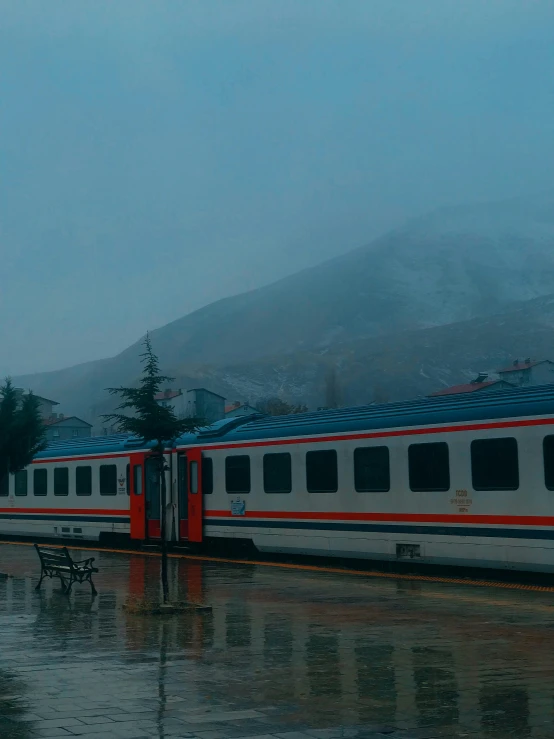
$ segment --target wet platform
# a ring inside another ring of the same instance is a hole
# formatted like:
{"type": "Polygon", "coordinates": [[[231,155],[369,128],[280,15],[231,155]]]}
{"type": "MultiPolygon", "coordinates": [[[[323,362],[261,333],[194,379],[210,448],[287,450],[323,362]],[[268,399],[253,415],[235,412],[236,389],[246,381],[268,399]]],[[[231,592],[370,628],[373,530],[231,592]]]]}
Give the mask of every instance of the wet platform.
{"type": "Polygon", "coordinates": [[[76,586],[69,599],[60,593],[58,583],[46,580],[40,593],[33,590],[39,576],[39,560],[31,546],[0,544],[0,571],[10,576],[0,580],[0,739],[83,736],[92,739],[138,739],[142,737],[185,737],[189,739],[341,739],[479,737],[495,739],[554,736],[554,593],[422,582],[183,559],[170,559],[170,586],[173,598],[211,604],[213,612],[162,617],[131,614],[121,608],[128,598],[157,597],[160,560],[155,556],[96,552],[98,597],[94,598],[87,586],[76,586]]]}

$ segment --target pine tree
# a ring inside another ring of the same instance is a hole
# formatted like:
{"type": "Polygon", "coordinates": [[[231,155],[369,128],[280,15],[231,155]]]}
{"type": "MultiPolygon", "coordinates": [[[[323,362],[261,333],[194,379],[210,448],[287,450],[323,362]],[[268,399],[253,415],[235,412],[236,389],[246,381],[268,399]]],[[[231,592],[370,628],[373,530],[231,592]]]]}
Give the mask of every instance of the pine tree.
{"type": "Polygon", "coordinates": [[[26,394],[20,403],[18,394],[8,377],[0,389],[0,485],[8,474],[14,474],[22,470],[32,462],[34,456],[46,446],[45,431],[39,411],[39,400],[31,393],[26,394]]]}
{"type": "Polygon", "coordinates": [[[334,366],[328,372],[325,378],[325,391],[326,407],[330,409],[335,409],[341,407],[342,404],[341,391],[336,369],[334,366]]]}
{"type": "Polygon", "coordinates": [[[301,404],[297,405],[290,404],[280,398],[274,397],[267,398],[257,402],[256,407],[262,414],[273,416],[278,416],[302,413],[307,412],[308,409],[306,405],[301,404]]]}
{"type": "Polygon", "coordinates": [[[165,476],[166,466],[163,452],[180,434],[197,430],[202,424],[202,420],[193,418],[178,419],[171,407],[163,406],[157,402],[156,398],[165,383],[171,382],[174,378],[161,374],[158,358],[153,350],[148,332],[144,341],[145,352],[140,357],[143,364],[142,376],[137,387],[128,387],[108,388],[109,394],[121,396],[122,401],[115,411],[131,411],[134,415],[126,415],[119,412],[103,415],[104,419],[115,426],[119,431],[131,433],[140,439],[145,445],[153,443],[152,454],[157,458],[160,481],[161,503],[161,540],[162,552],[161,575],[164,604],[168,599],[167,558],[166,507],[167,494],[165,476]]]}

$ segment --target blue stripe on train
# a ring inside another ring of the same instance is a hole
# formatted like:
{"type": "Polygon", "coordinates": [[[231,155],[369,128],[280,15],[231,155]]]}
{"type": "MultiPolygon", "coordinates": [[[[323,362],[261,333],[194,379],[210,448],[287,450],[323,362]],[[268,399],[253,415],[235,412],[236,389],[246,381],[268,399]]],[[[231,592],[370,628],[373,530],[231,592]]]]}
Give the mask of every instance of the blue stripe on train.
{"type": "Polygon", "coordinates": [[[424,526],[418,525],[359,523],[328,522],[265,520],[248,519],[236,517],[221,519],[206,519],[206,525],[225,526],[235,526],[239,528],[247,528],[251,527],[302,530],[334,531],[376,533],[433,535],[438,536],[489,537],[500,538],[535,539],[554,540],[554,529],[534,529],[496,528],[469,526],[424,526]]]}
{"type": "Polygon", "coordinates": [[[0,513],[0,520],[7,519],[49,521],[65,520],[68,521],[114,523],[124,523],[129,522],[131,516],[92,516],[71,514],[67,515],[63,514],[40,514],[0,513]]]}

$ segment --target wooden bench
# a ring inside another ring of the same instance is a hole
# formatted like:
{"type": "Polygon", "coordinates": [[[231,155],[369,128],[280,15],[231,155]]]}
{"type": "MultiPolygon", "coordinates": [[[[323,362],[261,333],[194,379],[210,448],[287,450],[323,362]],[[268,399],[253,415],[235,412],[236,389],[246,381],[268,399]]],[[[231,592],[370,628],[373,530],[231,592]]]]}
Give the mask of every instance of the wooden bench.
{"type": "Polygon", "coordinates": [[[74,582],[89,582],[93,596],[97,594],[95,587],[92,580],[92,574],[98,572],[98,569],[92,566],[95,558],[91,558],[80,561],[74,561],[65,547],[57,549],[48,548],[34,544],[41,563],[41,576],[38,584],[35,590],[39,590],[43,580],[46,576],[51,578],[58,577],[62,585],[62,589],[65,594],[69,595],[74,582]]]}

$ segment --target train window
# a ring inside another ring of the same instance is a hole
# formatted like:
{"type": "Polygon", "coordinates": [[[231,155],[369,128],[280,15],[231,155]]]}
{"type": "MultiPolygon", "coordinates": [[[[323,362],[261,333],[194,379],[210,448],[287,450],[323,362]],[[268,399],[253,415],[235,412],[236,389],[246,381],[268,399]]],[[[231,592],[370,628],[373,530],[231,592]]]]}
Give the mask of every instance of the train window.
{"type": "Polygon", "coordinates": [[[67,467],[61,468],[54,468],[54,496],[67,496],[69,492],[69,471],[67,467]]]}
{"type": "Polygon", "coordinates": [[[354,450],[354,472],[355,488],[357,492],[388,492],[390,489],[390,473],[389,450],[387,446],[377,446],[373,447],[361,447],[354,450]]]}
{"type": "Polygon", "coordinates": [[[189,470],[190,484],[189,488],[191,494],[198,494],[198,462],[192,460],[189,464],[189,470]]]}
{"type": "Polygon", "coordinates": [[[519,488],[519,473],[517,440],[511,436],[503,438],[474,440],[471,444],[472,485],[475,490],[515,490],[519,488]]]}
{"type": "Polygon", "coordinates": [[[265,493],[287,494],[292,492],[291,463],[291,457],[290,453],[270,453],[263,456],[263,469],[264,489],[265,493]]]}
{"type": "Polygon", "coordinates": [[[251,492],[250,458],[248,455],[227,456],[225,462],[226,484],[226,492],[230,494],[246,494],[251,492]]]}
{"type": "Polygon", "coordinates": [[[91,466],[77,466],[76,469],[75,479],[76,495],[79,496],[88,496],[92,495],[92,470],[91,466]]]}
{"type": "Polygon", "coordinates": [[[202,490],[203,494],[213,494],[213,459],[204,457],[202,459],[202,490]]]}
{"type": "Polygon", "coordinates": [[[9,476],[6,472],[0,479],[0,497],[7,497],[9,494],[9,476]]]}
{"type": "Polygon", "coordinates": [[[429,442],[409,445],[408,452],[410,489],[416,492],[448,491],[450,487],[449,452],[447,442],[429,442]]]}
{"type": "Polygon", "coordinates": [[[47,469],[35,469],[33,475],[33,492],[34,496],[47,496],[47,481],[48,483],[47,474],[47,469]]]}
{"type": "Polygon", "coordinates": [[[100,495],[105,496],[113,496],[117,495],[117,466],[113,464],[111,465],[101,465],[99,470],[100,480],[100,495]]]}
{"type": "Polygon", "coordinates": [[[143,479],[142,474],[142,465],[135,465],[133,469],[134,475],[134,495],[142,495],[142,483],[143,479]]]}
{"type": "Polygon", "coordinates": [[[308,492],[313,493],[330,493],[337,492],[338,486],[337,454],[335,450],[321,450],[319,451],[311,451],[306,453],[306,479],[308,492]]]}
{"type": "Polygon", "coordinates": [[[544,472],[545,480],[545,485],[548,490],[554,490],[554,435],[550,435],[545,437],[544,436],[543,445],[544,472]]]}
{"type": "Polygon", "coordinates": [[[27,470],[23,470],[15,473],[15,496],[27,496],[28,484],[28,477],[27,470]]]}

